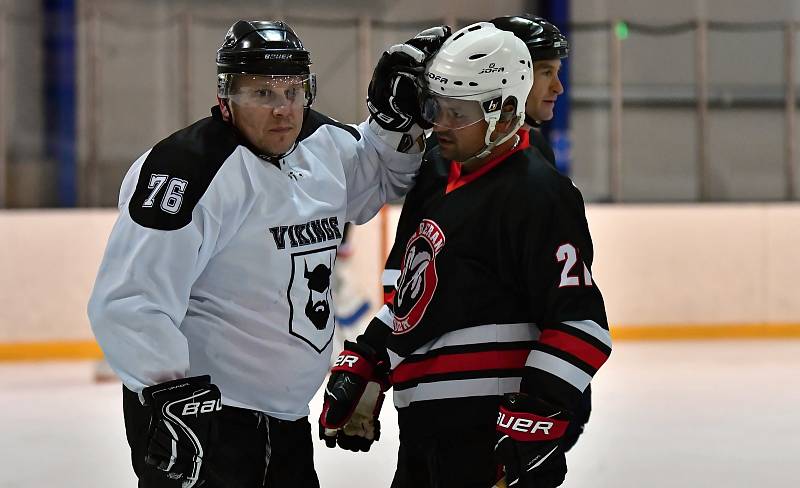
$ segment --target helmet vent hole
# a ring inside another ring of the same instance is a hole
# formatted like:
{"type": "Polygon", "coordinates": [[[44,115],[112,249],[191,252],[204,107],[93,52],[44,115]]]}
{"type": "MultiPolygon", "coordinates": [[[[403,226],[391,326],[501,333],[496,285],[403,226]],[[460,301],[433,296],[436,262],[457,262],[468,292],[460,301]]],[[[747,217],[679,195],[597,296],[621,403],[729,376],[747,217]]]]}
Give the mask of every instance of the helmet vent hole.
{"type": "Polygon", "coordinates": [[[520,63],[524,65],[526,64],[526,61],[524,60],[519,60],[520,63]]]}
{"type": "Polygon", "coordinates": [[[474,82],[469,82],[469,86],[478,86],[478,83],[474,82]]]}
{"type": "Polygon", "coordinates": [[[525,76],[523,74],[521,77],[522,80],[525,80],[525,76]]]}
{"type": "Polygon", "coordinates": [[[459,34],[454,37],[453,40],[454,41],[458,39],[464,35],[463,31],[462,33],[459,34]]]}
{"type": "Polygon", "coordinates": [[[507,82],[507,80],[506,79],[502,79],[502,84],[506,84],[507,82]]]}
{"type": "Polygon", "coordinates": [[[531,68],[531,64],[529,61],[527,64],[528,68],[531,68]]]}
{"type": "Polygon", "coordinates": [[[461,81],[454,81],[454,85],[461,86],[463,85],[463,82],[461,81]]]}
{"type": "Polygon", "coordinates": [[[474,60],[479,59],[486,56],[488,54],[483,53],[480,53],[469,56],[468,60],[474,60]]]}
{"type": "Polygon", "coordinates": [[[469,32],[475,31],[480,29],[483,27],[480,25],[476,25],[468,29],[469,32]]]}

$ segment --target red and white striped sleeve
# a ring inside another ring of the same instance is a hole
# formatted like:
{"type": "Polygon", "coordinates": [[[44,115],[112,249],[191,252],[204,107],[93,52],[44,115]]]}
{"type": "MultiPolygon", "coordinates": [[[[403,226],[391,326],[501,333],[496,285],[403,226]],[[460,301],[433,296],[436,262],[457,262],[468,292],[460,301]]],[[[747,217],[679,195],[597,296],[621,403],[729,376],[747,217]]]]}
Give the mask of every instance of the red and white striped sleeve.
{"type": "Polygon", "coordinates": [[[602,295],[592,274],[593,246],[580,193],[574,186],[565,184],[557,191],[552,192],[544,202],[539,198],[537,211],[531,212],[531,225],[525,239],[525,261],[527,268],[527,287],[532,294],[531,309],[536,317],[541,334],[526,362],[526,370],[521,387],[523,391],[557,403],[568,409],[577,404],[581,395],[611,353],[612,343],[602,295]]]}

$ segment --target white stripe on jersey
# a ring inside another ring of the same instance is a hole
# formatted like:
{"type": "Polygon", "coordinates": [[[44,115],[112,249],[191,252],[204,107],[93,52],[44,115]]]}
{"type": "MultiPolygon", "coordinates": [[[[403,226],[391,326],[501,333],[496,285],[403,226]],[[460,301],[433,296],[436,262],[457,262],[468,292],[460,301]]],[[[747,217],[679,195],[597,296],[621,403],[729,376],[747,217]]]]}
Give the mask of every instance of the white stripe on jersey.
{"type": "Polygon", "coordinates": [[[397,408],[407,407],[413,402],[441,399],[497,395],[519,391],[521,378],[517,377],[498,378],[494,377],[431,382],[432,383],[421,383],[415,387],[393,392],[394,403],[397,408]]]}
{"type": "Polygon", "coordinates": [[[566,361],[548,353],[541,351],[535,350],[530,353],[526,362],[526,366],[542,370],[552,374],[567,382],[580,391],[583,392],[590,383],[592,376],[566,361]]]}
{"type": "Polygon", "coordinates": [[[591,320],[585,320],[583,321],[569,321],[561,322],[565,325],[572,327],[592,336],[610,348],[612,347],[611,337],[609,331],[603,328],[595,322],[591,320]]]}
{"type": "Polygon", "coordinates": [[[385,269],[382,274],[382,286],[389,286],[393,287],[397,285],[397,281],[401,274],[400,270],[389,269],[385,269]]]}
{"type": "Polygon", "coordinates": [[[384,324],[391,329],[393,329],[393,313],[385,303],[379,310],[376,315],[376,318],[380,320],[384,324]]]}
{"type": "MultiPolygon", "coordinates": [[[[511,324],[491,324],[475,326],[446,333],[414,351],[411,355],[422,355],[434,350],[449,346],[492,343],[502,343],[528,341],[533,341],[538,339],[540,335],[540,329],[533,323],[513,323],[511,324]]],[[[396,367],[406,358],[388,350],[392,369],[396,367]]]]}

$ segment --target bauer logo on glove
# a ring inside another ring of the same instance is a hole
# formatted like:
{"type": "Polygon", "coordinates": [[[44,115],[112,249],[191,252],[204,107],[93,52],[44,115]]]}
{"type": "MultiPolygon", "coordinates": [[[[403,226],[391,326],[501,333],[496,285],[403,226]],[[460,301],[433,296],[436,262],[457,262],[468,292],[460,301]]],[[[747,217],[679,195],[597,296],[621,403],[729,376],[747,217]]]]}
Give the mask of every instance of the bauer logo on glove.
{"type": "Polygon", "coordinates": [[[504,466],[507,485],[522,488],[555,487],[560,485],[566,473],[566,465],[563,452],[559,444],[569,424],[570,413],[538,398],[522,393],[512,393],[504,396],[500,405],[496,428],[498,440],[495,449],[497,460],[504,466]]]}
{"type": "Polygon", "coordinates": [[[379,359],[375,350],[368,345],[356,342],[345,341],[345,349],[337,358],[332,368],[330,377],[325,389],[324,402],[319,422],[320,426],[320,437],[329,448],[337,446],[352,451],[368,451],[372,443],[380,438],[380,423],[378,418],[388,384],[388,372],[385,363],[379,359]]]}
{"type": "Polygon", "coordinates": [[[560,438],[566,430],[567,422],[557,422],[532,414],[512,413],[501,407],[498,417],[497,424],[497,430],[501,432],[505,433],[518,440],[530,441],[541,440],[547,440],[550,438],[560,438]]]}
{"type": "Polygon", "coordinates": [[[222,409],[220,390],[210,382],[210,377],[206,375],[170,381],[145,388],[142,393],[146,403],[151,409],[151,418],[148,444],[145,462],[157,469],[164,472],[169,479],[182,480],[182,486],[191,487],[201,482],[201,469],[209,444],[213,443],[212,434],[212,421],[215,413],[222,409]]]}

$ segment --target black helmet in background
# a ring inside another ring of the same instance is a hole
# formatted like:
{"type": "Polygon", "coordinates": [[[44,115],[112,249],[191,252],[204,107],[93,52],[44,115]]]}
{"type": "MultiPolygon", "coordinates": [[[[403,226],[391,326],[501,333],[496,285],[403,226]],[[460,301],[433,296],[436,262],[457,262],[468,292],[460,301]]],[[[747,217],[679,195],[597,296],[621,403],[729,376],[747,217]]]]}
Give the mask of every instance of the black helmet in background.
{"type": "Polygon", "coordinates": [[[490,22],[500,29],[512,32],[526,44],[530,52],[532,61],[558,59],[567,57],[569,53],[569,44],[566,38],[555,25],[544,18],[528,14],[518,16],[505,16],[494,18],[490,22]]]}

